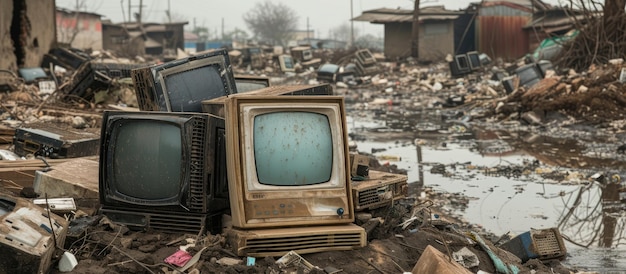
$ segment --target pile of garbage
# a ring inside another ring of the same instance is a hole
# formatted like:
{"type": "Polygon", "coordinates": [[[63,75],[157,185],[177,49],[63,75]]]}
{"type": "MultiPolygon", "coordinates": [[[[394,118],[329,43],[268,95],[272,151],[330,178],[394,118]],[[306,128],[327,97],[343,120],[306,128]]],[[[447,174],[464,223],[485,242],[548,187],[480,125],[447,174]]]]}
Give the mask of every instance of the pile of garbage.
{"type": "MultiPolygon", "coordinates": [[[[179,273],[243,272],[286,273],[365,273],[373,271],[384,273],[410,272],[417,273],[451,271],[462,273],[529,273],[535,272],[572,273],[559,262],[567,256],[557,229],[532,230],[515,238],[491,235],[477,226],[449,216],[443,209],[451,197],[425,189],[410,196],[383,207],[359,213],[355,222],[367,231],[368,245],[362,249],[301,254],[290,252],[279,258],[273,257],[258,258],[237,256],[223,234],[180,235],[154,231],[133,231],[96,213],[92,201],[83,201],[81,196],[72,197],[80,206],[69,212],[61,213],[68,222],[67,238],[55,247],[57,251],[70,252],[75,258],[63,259],[64,265],[70,263],[73,273],[179,273]],[[547,241],[548,250],[538,250],[520,243],[532,238],[537,246],[547,241]]],[[[455,118],[456,122],[443,134],[455,133],[462,134],[473,119],[523,119],[525,112],[549,114],[555,112],[592,122],[622,117],[618,110],[625,102],[619,75],[622,63],[590,68],[586,73],[569,72],[566,77],[548,73],[531,85],[517,78],[523,70],[495,68],[484,62],[459,78],[450,78],[450,61],[423,67],[414,62],[384,62],[368,51],[347,52],[344,58],[333,57],[323,60],[337,60],[338,64],[322,63],[302,49],[298,70],[286,71],[285,58],[277,58],[272,69],[258,65],[259,59],[242,60],[235,72],[271,77],[272,84],[332,82],[336,94],[345,96],[351,115],[371,115],[399,129],[399,133],[418,131],[424,133],[441,134],[441,128],[431,129],[427,119],[455,118]],[[440,117],[424,117],[423,109],[441,108],[440,117]],[[611,100],[614,107],[607,106],[605,100],[611,100]]],[[[56,67],[65,67],[66,71],[54,70],[54,79],[23,80],[12,74],[6,86],[10,92],[2,95],[0,140],[10,147],[22,125],[37,123],[64,123],[69,129],[84,132],[99,128],[103,109],[120,109],[137,106],[134,89],[127,73],[136,66],[145,66],[144,62],[101,62],[103,58],[79,56],[79,62],[61,62],[60,53],[51,53],[49,57],[56,67]]],[[[3,186],[11,184],[12,195],[36,198],[14,181],[2,179],[3,186]]],[[[54,169],[55,163],[32,154],[34,169],[54,169]]],[[[404,172],[391,166],[375,163],[369,168],[398,173],[404,172]]],[[[0,170],[22,171],[6,164],[0,170]]],[[[8,153],[1,158],[25,159],[8,153]]],[[[521,69],[529,64],[514,66],[521,69]]],[[[63,50],[64,54],[77,53],[63,50]]]]}

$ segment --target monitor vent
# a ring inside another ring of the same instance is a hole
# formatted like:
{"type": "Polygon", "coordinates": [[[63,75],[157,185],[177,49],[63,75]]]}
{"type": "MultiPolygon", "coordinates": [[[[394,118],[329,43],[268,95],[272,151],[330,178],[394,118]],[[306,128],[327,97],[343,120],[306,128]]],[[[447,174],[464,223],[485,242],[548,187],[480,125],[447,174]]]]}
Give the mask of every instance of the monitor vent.
{"type": "Polygon", "coordinates": [[[149,216],[149,228],[157,230],[166,232],[179,233],[189,232],[190,233],[197,233],[203,231],[206,218],[204,216],[172,215],[160,215],[154,214],[149,216]]]}
{"type": "Polygon", "coordinates": [[[382,194],[384,194],[384,190],[381,194],[381,189],[377,188],[370,188],[372,189],[367,189],[359,192],[358,199],[358,207],[367,207],[370,205],[374,205],[386,200],[382,194]]]}
{"type": "Polygon", "coordinates": [[[252,239],[247,239],[245,248],[246,254],[254,256],[280,256],[285,254],[290,251],[295,251],[301,254],[315,252],[318,250],[350,250],[363,246],[363,235],[358,230],[351,233],[329,233],[284,237],[284,235],[276,235],[276,237],[268,237],[252,239]]]}
{"type": "Polygon", "coordinates": [[[210,215],[201,213],[197,214],[178,211],[162,211],[158,213],[145,210],[131,209],[108,208],[103,206],[100,210],[100,213],[106,216],[115,223],[125,225],[132,228],[149,229],[173,233],[184,233],[188,232],[193,234],[204,233],[207,228],[222,224],[215,218],[219,215],[210,215]]]}
{"type": "Polygon", "coordinates": [[[133,81],[134,87],[136,91],[136,95],[138,103],[140,110],[149,111],[155,111],[159,110],[155,103],[154,98],[155,97],[153,92],[154,88],[154,82],[150,67],[140,68],[131,70],[130,74],[133,81]]]}
{"type": "Polygon", "coordinates": [[[190,202],[189,206],[191,211],[202,212],[206,209],[206,204],[205,206],[207,191],[205,183],[204,185],[205,149],[206,121],[201,118],[195,118],[191,137],[190,166],[190,187],[189,192],[190,202]]]}

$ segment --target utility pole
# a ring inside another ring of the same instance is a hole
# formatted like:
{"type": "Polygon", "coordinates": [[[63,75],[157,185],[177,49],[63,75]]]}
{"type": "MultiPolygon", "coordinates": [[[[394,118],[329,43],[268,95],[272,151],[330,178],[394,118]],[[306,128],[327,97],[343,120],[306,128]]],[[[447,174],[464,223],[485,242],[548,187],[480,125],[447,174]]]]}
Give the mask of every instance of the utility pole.
{"type": "Polygon", "coordinates": [[[307,17],[307,28],[306,30],[307,34],[306,32],[307,38],[307,42],[310,46],[310,41],[309,32],[310,34],[309,27],[309,17],[307,17]]]}
{"type": "Polygon", "coordinates": [[[354,33],[354,24],[353,17],[354,19],[353,12],[353,0],[350,0],[350,12],[351,30],[351,46],[354,46],[354,38],[355,40],[354,33]]]}
{"type": "MultiPolygon", "coordinates": [[[[172,23],[171,16],[171,2],[172,1],[168,0],[168,8],[167,13],[168,19],[168,23],[172,23]]],[[[194,27],[195,29],[195,24],[194,27]]],[[[195,21],[195,18],[194,19],[195,21]]]]}
{"type": "Polygon", "coordinates": [[[131,12],[131,0],[128,0],[128,22],[131,22],[132,21],[131,12]]]}
{"type": "Polygon", "coordinates": [[[224,24],[225,26],[224,22],[224,18],[222,16],[221,25],[221,38],[223,41],[225,33],[224,32],[224,27],[225,29],[224,24]]]}
{"type": "Polygon", "coordinates": [[[411,56],[415,58],[416,60],[419,56],[419,12],[420,0],[414,0],[414,7],[413,16],[412,29],[411,50],[411,56]]]}
{"type": "Polygon", "coordinates": [[[137,20],[140,25],[142,22],[142,14],[143,0],[140,0],[139,9],[138,17],[137,20]]]}

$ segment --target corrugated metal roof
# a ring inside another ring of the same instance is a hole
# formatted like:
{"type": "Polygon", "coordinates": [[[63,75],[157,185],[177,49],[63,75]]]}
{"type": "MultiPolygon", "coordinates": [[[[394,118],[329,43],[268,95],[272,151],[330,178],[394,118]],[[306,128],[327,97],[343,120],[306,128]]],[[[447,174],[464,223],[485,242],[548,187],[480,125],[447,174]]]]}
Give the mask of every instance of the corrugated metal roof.
{"type": "MultiPolygon", "coordinates": [[[[413,10],[397,9],[382,8],[378,9],[365,11],[359,16],[352,19],[355,21],[364,21],[374,23],[388,23],[409,22],[413,22],[413,10]]],[[[433,20],[454,20],[463,12],[446,10],[443,6],[431,6],[429,7],[420,8],[419,21],[433,20]]]]}
{"type": "Polygon", "coordinates": [[[494,6],[501,5],[508,6],[512,8],[522,9],[530,12],[531,11],[544,10],[549,9],[552,5],[547,4],[540,0],[482,0],[480,5],[484,7],[494,6]]]}

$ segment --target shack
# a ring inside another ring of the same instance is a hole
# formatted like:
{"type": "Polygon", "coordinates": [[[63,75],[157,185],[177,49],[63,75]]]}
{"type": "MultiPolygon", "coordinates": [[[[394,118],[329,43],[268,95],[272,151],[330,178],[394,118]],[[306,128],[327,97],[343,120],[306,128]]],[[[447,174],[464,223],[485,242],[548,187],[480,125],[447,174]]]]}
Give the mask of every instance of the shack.
{"type": "MultiPolygon", "coordinates": [[[[454,22],[462,12],[446,10],[443,6],[433,6],[429,7],[420,8],[419,21],[420,21],[419,40],[419,60],[425,62],[442,60],[448,54],[454,54],[454,22]]],[[[411,39],[413,16],[413,10],[380,8],[363,12],[360,16],[353,18],[354,21],[364,21],[376,24],[384,24],[384,53],[387,59],[394,60],[400,58],[405,58],[411,56],[411,39]]]]}

